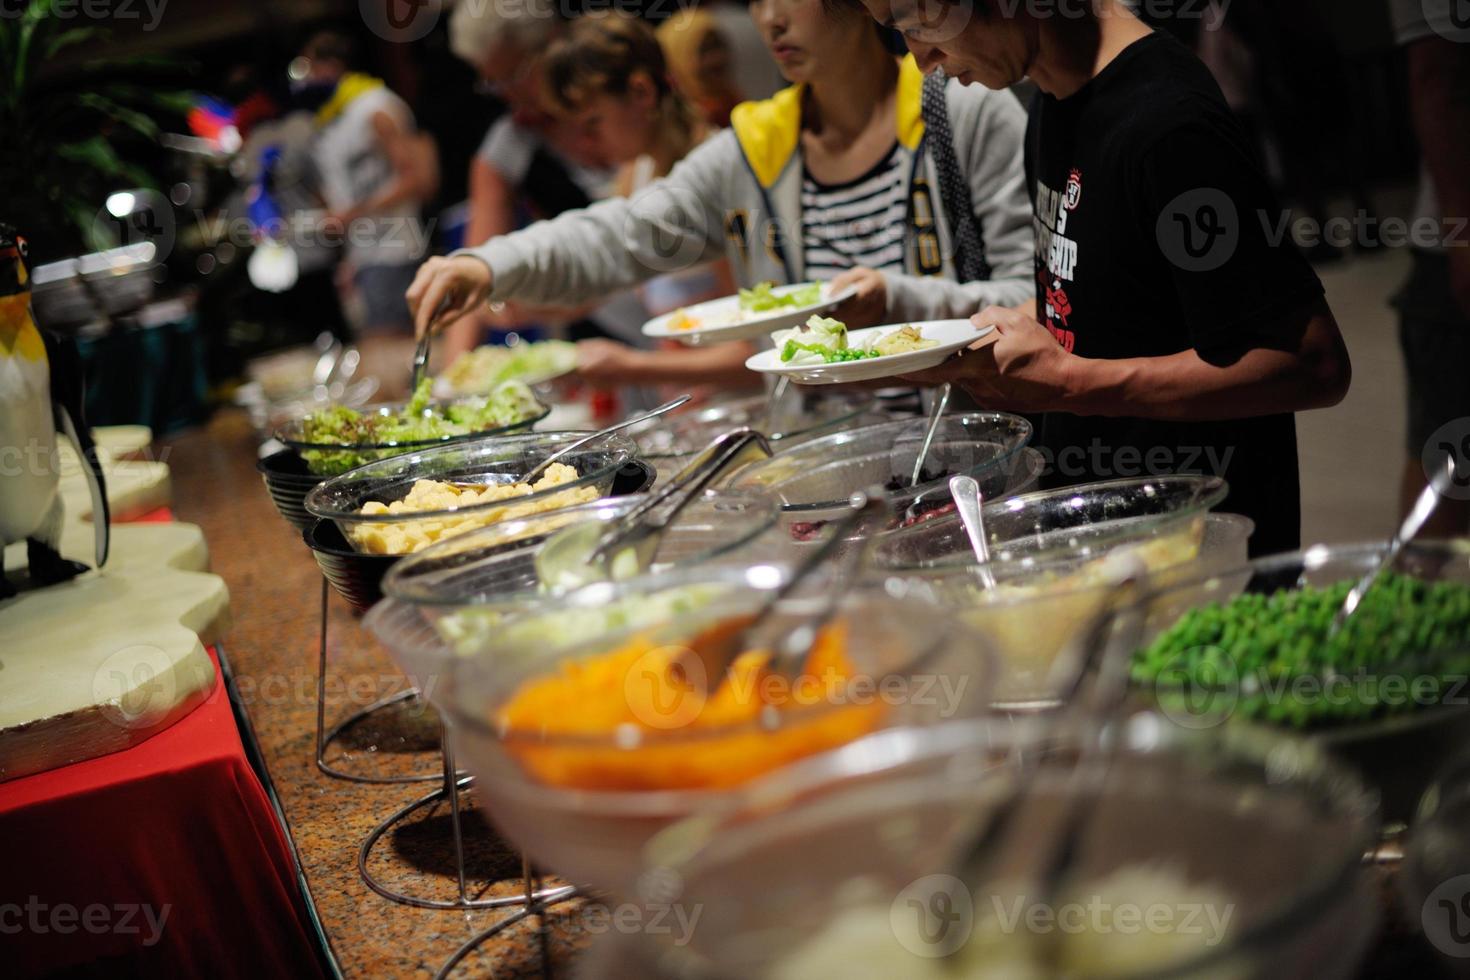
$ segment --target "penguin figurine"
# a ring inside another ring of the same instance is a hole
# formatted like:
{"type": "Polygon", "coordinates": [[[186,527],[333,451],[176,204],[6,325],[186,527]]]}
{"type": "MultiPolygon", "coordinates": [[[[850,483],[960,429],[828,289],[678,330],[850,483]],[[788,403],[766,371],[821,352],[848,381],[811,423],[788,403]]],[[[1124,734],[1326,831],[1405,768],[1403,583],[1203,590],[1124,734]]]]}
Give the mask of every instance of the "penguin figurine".
{"type": "Polygon", "coordinates": [[[57,432],[64,434],[75,446],[89,484],[95,529],[95,561],[99,569],[106,561],[109,544],[109,514],[102,469],[83,412],[82,362],[73,342],[40,332],[32,317],[26,242],[10,227],[0,223],[0,600],[16,595],[17,588],[4,577],[3,546],[22,540],[27,541],[30,581],[41,586],[65,581],[88,569],[86,565],[62,557],[58,550],[63,528],[63,501],[59,491],[60,467],[57,452],[57,432]]]}

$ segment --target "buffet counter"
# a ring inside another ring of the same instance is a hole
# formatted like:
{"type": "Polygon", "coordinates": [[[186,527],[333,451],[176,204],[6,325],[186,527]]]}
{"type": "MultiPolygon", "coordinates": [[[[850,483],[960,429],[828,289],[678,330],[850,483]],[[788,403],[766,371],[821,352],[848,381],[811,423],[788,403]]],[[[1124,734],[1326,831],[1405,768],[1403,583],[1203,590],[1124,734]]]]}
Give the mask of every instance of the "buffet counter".
{"type": "MultiPolygon", "coordinates": [[[[421,783],[367,784],[328,777],[315,764],[317,641],[323,589],[320,569],[300,537],[275,511],[255,469],[257,439],[243,413],[223,412],[206,427],[168,440],[159,448],[172,468],[178,518],[200,524],[212,545],[213,570],[229,584],[236,615],[227,643],[237,700],[247,718],[299,859],[306,888],[332,955],[344,976],[434,976],[473,936],[514,917],[515,909],[467,912],[412,907],[387,900],[368,887],[359,871],[359,848],[381,820],[436,788],[438,728],[433,717],[413,708],[388,721],[371,720],[330,747],[334,764],[356,772],[421,775],[421,783]]],[[[477,948],[449,974],[455,977],[575,976],[579,953],[609,928],[604,912],[577,898],[554,906],[543,921],[523,917],[477,948]]],[[[404,689],[401,672],[336,592],[328,595],[327,723],[404,689]]],[[[454,896],[454,864],[447,807],[438,804],[386,834],[367,859],[375,879],[388,887],[443,900],[454,896]]],[[[478,811],[465,808],[468,879],[472,896],[519,894],[522,884],[517,855],[488,831],[478,811]]],[[[1433,975],[1434,966],[1425,946],[1390,914],[1363,976],[1433,975]]],[[[1385,871],[1380,882],[1385,907],[1392,905],[1393,877],[1385,871]]]]}
{"type": "MultiPolygon", "coordinates": [[[[300,861],[306,886],[331,952],[346,977],[432,976],[465,941],[509,916],[512,910],[465,913],[414,908],[389,902],[371,891],[358,874],[358,847],[381,819],[434,788],[432,782],[391,785],[361,784],[327,777],[314,764],[317,643],[322,573],[298,534],[276,513],[255,469],[257,439],[243,412],[222,412],[208,425],[162,442],[154,451],[172,467],[177,517],[201,525],[211,545],[213,570],[229,584],[235,616],[227,641],[236,697],[250,723],[300,861]]],[[[328,723],[402,686],[402,674],[334,592],[329,599],[328,723]]],[[[373,865],[388,884],[409,890],[438,884],[448,896],[454,860],[442,807],[384,840],[373,865]]],[[[409,714],[401,725],[390,722],[399,751],[357,752],[350,737],[339,750],[357,757],[341,764],[360,772],[431,771],[438,765],[437,728],[409,714]]],[[[465,961],[457,976],[541,976],[541,942],[533,919],[509,929],[465,961]]],[[[507,851],[489,846],[478,813],[465,813],[471,886],[504,877],[490,889],[512,895],[520,889],[519,862],[507,851]]],[[[552,962],[565,962],[570,948],[565,930],[552,930],[552,962]]],[[[551,921],[576,913],[575,902],[557,906],[551,921]]],[[[371,742],[378,733],[362,732],[360,738],[371,742]]]]}

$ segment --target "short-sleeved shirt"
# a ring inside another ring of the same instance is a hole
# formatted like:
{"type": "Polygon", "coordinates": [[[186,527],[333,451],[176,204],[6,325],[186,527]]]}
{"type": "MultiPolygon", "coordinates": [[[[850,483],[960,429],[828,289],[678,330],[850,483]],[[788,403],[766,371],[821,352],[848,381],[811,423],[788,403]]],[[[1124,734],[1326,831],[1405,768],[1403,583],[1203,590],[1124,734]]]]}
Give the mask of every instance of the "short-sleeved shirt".
{"type": "MultiPolygon", "coordinates": [[[[1158,32],[1129,46],[1077,93],[1062,100],[1040,92],[1031,103],[1025,164],[1035,217],[1038,317],[1066,349],[1082,357],[1111,359],[1166,356],[1194,348],[1208,360],[1228,361],[1251,346],[1292,346],[1296,338],[1265,336],[1264,325],[1323,296],[1321,283],[1285,233],[1281,214],[1246,137],[1206,67],[1178,42],[1158,32]]],[[[1052,456],[1052,484],[1185,472],[1224,475],[1232,490],[1223,508],[1255,520],[1254,554],[1293,549],[1300,543],[1300,498],[1294,417],[1286,414],[1211,422],[1173,422],[1127,417],[1045,415],[1039,442],[1052,456]]]]}
{"type": "Polygon", "coordinates": [[[517,188],[537,218],[553,217],[565,211],[583,207],[610,194],[613,171],[582,166],[559,152],[535,131],[516,122],[507,113],[491,125],[477,153],[478,157],[493,167],[510,186],[517,188]]]}
{"type": "MultiPolygon", "coordinates": [[[[401,98],[382,86],[367,90],[350,101],[342,112],[323,127],[316,142],[313,154],[321,179],[323,197],[332,209],[340,212],[363,204],[387,187],[394,177],[392,166],[373,129],[373,117],[380,112],[388,115],[407,132],[415,130],[412,112],[401,98]]],[[[346,252],[356,266],[416,264],[422,260],[425,243],[417,232],[420,201],[404,201],[354,222],[346,237],[346,252]]]]}

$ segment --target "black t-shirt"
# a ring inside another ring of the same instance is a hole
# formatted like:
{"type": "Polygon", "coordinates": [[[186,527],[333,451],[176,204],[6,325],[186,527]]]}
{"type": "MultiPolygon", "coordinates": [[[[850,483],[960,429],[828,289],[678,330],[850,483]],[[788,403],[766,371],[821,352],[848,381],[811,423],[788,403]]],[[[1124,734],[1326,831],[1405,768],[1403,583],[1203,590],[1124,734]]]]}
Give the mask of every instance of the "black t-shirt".
{"type": "MultiPolygon", "coordinates": [[[[1038,317],[1068,350],[1090,359],[1163,356],[1194,348],[1211,360],[1254,346],[1291,345],[1294,339],[1265,336],[1264,322],[1321,298],[1323,286],[1287,236],[1276,236],[1281,213],[1241,129],[1204,64],[1174,40],[1156,33],[1129,46],[1082,90],[1063,100],[1039,92],[1031,104],[1026,151],[1027,179],[1035,213],[1038,317]]],[[[1220,509],[1248,515],[1258,524],[1250,549],[1257,555],[1299,546],[1300,498],[1294,417],[1288,414],[1218,422],[1173,422],[1049,413],[1037,441],[1052,457],[1051,485],[1166,473],[1213,473],[1226,477],[1232,493],[1220,509]]]]}

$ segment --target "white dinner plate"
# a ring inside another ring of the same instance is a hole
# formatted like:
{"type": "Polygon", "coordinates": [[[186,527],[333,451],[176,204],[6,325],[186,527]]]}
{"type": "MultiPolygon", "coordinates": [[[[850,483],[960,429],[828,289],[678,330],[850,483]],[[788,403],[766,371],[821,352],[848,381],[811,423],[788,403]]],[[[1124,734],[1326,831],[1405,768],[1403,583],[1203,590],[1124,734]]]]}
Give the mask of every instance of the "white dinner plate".
{"type": "Polygon", "coordinates": [[[781,362],[779,349],[763,350],[749,358],[745,364],[748,369],[761,373],[789,376],[795,382],[805,384],[832,384],[874,380],[924,370],[938,365],[955,352],[990,334],[996,329],[992,326],[977,328],[968,318],[895,324],[850,331],[847,338],[850,347],[861,347],[871,338],[877,338],[908,324],[918,328],[926,339],[938,341],[937,345],[923,350],[830,364],[794,365],[781,362]]]}
{"type": "MultiPolygon", "coordinates": [[[[822,283],[822,302],[801,307],[784,308],[761,313],[746,313],[740,310],[738,294],[692,305],[647,321],[641,329],[645,336],[661,339],[672,339],[691,346],[758,337],[805,323],[812,314],[827,314],[843,301],[857,294],[856,286],[850,286],[834,293],[830,283],[822,283]],[[700,326],[680,330],[672,326],[681,313],[700,322],[700,326]]],[[[810,282],[774,287],[773,292],[779,296],[809,286],[810,282]]]]}

